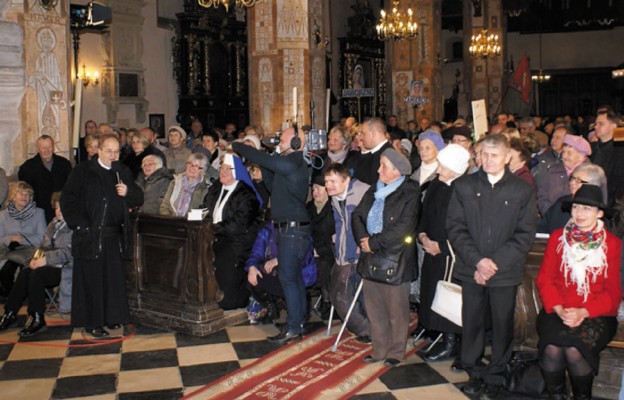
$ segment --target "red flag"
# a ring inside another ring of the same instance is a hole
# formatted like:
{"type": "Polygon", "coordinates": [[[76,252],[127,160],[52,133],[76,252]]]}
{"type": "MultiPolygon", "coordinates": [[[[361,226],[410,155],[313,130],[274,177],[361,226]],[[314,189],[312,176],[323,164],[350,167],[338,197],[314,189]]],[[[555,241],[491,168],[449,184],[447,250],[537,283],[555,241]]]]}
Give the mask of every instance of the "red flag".
{"type": "Polygon", "coordinates": [[[528,56],[524,54],[518,66],[510,80],[508,84],[510,87],[520,92],[523,101],[528,104],[530,103],[530,97],[532,89],[531,71],[530,70],[528,56]]]}

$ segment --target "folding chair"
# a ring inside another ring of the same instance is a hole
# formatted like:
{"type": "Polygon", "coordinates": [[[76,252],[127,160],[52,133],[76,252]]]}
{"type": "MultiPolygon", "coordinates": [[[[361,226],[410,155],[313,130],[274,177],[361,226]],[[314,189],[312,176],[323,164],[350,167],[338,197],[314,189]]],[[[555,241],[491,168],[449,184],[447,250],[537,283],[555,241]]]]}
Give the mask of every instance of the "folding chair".
{"type": "Polygon", "coordinates": [[[46,297],[48,301],[45,312],[52,314],[56,313],[63,320],[68,320],[68,318],[59,311],[60,309],[59,295],[60,293],[60,286],[51,287],[45,288],[46,297]]]}

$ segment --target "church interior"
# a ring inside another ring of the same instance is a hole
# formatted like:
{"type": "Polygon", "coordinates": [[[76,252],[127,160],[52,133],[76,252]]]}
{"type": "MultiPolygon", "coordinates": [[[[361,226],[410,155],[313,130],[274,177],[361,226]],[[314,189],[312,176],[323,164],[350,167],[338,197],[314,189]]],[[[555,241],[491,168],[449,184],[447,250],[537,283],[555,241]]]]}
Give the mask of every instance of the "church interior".
{"type": "MultiPolygon", "coordinates": [[[[498,112],[547,116],[594,114],[599,105],[610,104],[618,111],[624,106],[624,64],[620,45],[624,42],[624,2],[608,0],[275,0],[37,0],[0,0],[0,165],[13,180],[20,165],[36,153],[35,140],[44,133],[54,138],[55,153],[72,160],[88,119],[125,129],[151,127],[164,138],[165,128],[177,124],[188,130],[196,117],[208,127],[259,125],[268,133],[280,131],[292,122],[328,130],[343,117],[397,117],[399,127],[419,118],[450,122],[473,115],[472,101],[483,100],[490,121],[498,112]],[[381,10],[389,10],[393,5],[414,10],[415,33],[409,37],[380,39],[377,27],[381,10]],[[523,59],[528,62],[530,98],[507,85],[523,59]],[[495,49],[472,49],[475,34],[496,35],[495,49]],[[83,13],[91,8],[96,10],[90,18],[83,13]]],[[[31,339],[19,338],[15,329],[0,332],[0,397],[7,399],[150,399],[209,398],[197,390],[252,363],[280,347],[264,340],[279,331],[272,325],[249,325],[240,313],[225,312],[228,322],[200,334],[137,323],[122,339],[103,344],[89,341],[60,314],[51,315],[48,331],[31,339]]],[[[378,375],[350,397],[357,400],[414,399],[463,399],[462,384],[468,380],[466,373],[450,371],[451,361],[429,364],[413,353],[402,366],[378,375]]],[[[617,398],[622,370],[619,364],[595,398],[617,398]]],[[[325,325],[314,315],[309,323],[318,330],[325,325]]],[[[508,399],[527,399],[532,397],[509,395],[508,399]]],[[[27,318],[22,309],[19,326],[27,318]]]]}

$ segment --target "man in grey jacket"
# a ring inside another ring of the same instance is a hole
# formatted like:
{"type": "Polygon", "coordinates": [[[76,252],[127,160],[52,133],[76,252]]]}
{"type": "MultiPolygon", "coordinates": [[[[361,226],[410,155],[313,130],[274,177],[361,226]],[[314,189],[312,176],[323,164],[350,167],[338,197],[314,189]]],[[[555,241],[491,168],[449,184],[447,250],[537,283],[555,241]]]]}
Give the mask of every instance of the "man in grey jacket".
{"type": "Polygon", "coordinates": [[[521,283],[526,256],[533,242],[536,229],[537,214],[534,190],[529,184],[511,173],[507,165],[510,158],[509,143],[504,135],[494,134],[486,137],[481,146],[482,169],[476,173],[459,178],[455,182],[449,206],[446,225],[449,239],[458,257],[454,276],[462,282],[462,297],[463,343],[469,344],[461,348],[461,363],[471,378],[464,388],[465,393],[483,400],[499,399],[506,366],[512,356],[515,299],[517,286],[521,283]],[[492,319],[492,354],[490,363],[486,366],[481,361],[485,345],[486,321],[492,319]]]}

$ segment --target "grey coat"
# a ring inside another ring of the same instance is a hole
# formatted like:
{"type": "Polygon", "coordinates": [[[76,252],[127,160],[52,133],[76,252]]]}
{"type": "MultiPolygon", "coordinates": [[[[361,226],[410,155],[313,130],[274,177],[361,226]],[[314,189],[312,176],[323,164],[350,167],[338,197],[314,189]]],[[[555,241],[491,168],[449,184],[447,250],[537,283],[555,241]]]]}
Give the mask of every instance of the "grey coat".
{"type": "Polygon", "coordinates": [[[71,252],[72,230],[64,223],[57,229],[55,223],[58,219],[54,218],[48,226],[39,247],[45,250],[46,265],[59,268],[62,268],[61,275],[61,280],[59,288],[60,312],[67,313],[71,311],[72,280],[73,270],[73,257],[71,252]]]}
{"type": "Polygon", "coordinates": [[[145,178],[144,173],[141,171],[138,176],[136,182],[139,187],[144,191],[144,200],[143,204],[140,208],[140,212],[147,214],[159,214],[161,204],[172,180],[173,180],[173,175],[164,167],[162,167],[152,173],[149,177],[145,178]]]}

